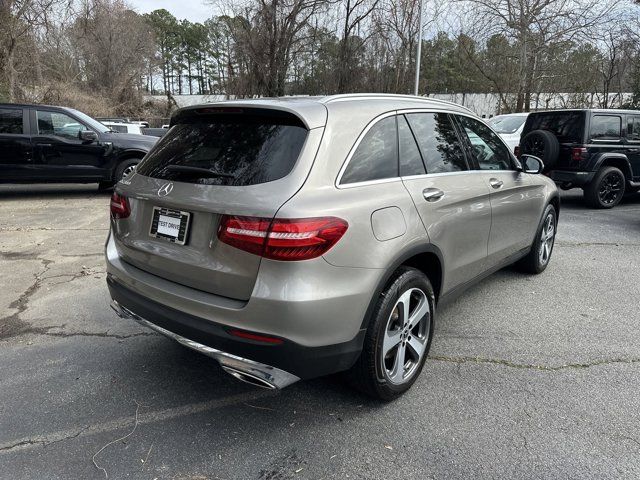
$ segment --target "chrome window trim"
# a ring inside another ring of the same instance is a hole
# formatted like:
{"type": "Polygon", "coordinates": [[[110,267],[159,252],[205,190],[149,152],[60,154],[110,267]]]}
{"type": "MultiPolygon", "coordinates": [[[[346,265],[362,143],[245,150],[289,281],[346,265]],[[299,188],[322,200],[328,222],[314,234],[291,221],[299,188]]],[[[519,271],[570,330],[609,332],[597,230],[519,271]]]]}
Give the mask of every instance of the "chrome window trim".
{"type": "Polygon", "coordinates": [[[387,112],[380,115],[371,120],[363,130],[350,150],[342,166],[334,183],[334,186],[339,189],[344,188],[350,188],[350,186],[360,186],[379,183],[388,183],[391,181],[396,181],[400,179],[399,176],[360,182],[341,184],[342,178],[355,152],[363,139],[370,129],[379,122],[386,118],[397,115],[397,110],[392,110],[394,111],[387,112]]]}

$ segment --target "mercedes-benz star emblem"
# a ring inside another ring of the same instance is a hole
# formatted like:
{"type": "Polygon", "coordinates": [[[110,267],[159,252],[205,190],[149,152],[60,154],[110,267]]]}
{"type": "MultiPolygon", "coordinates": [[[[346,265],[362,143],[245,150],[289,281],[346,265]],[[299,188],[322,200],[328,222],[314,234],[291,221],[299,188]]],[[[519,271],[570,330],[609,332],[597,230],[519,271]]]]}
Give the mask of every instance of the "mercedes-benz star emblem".
{"type": "Polygon", "coordinates": [[[162,197],[166,196],[172,192],[173,188],[173,183],[169,182],[161,186],[158,191],[157,194],[162,197]]]}

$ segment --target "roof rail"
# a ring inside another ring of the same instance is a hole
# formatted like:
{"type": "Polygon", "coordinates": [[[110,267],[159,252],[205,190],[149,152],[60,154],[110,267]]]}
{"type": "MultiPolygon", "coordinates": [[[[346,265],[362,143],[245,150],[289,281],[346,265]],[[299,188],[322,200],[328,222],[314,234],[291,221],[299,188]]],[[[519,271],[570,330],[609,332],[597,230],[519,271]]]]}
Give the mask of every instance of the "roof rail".
{"type": "Polygon", "coordinates": [[[438,103],[441,104],[454,106],[462,109],[476,116],[476,114],[466,107],[451,101],[443,100],[426,96],[420,96],[404,94],[369,93],[355,93],[353,94],[341,94],[326,96],[319,101],[322,103],[328,103],[352,99],[353,100],[362,100],[374,98],[383,99],[388,99],[399,98],[404,99],[438,103]]]}

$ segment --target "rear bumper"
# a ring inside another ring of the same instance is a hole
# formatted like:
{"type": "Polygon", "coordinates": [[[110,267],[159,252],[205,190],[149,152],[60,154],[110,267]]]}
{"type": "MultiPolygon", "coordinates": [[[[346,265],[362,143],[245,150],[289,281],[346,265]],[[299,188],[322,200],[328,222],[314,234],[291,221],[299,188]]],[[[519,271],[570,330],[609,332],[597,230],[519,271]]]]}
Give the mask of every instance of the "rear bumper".
{"type": "Polygon", "coordinates": [[[590,182],[594,176],[594,172],[575,171],[553,170],[550,176],[555,182],[557,184],[564,188],[579,187],[584,185],[590,182]]]}
{"type": "Polygon", "coordinates": [[[301,379],[313,378],[345,370],[354,364],[360,353],[364,336],[364,331],[359,332],[351,341],[339,344],[319,347],[306,347],[284,339],[282,344],[268,345],[250,340],[240,339],[231,335],[228,327],[174,309],[150,300],[118,283],[112,276],[108,274],[107,281],[112,300],[112,308],[123,318],[129,318],[162,334],[186,346],[216,359],[227,372],[237,376],[237,372],[252,376],[267,386],[274,388],[281,388],[301,379]]]}

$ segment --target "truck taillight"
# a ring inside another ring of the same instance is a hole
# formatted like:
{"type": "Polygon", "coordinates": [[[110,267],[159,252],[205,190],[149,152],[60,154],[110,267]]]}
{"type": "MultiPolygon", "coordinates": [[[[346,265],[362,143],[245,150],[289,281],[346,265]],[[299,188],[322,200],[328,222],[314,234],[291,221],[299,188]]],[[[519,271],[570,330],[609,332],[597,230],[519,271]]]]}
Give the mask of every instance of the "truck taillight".
{"type": "Polygon", "coordinates": [[[114,192],[111,198],[110,205],[110,209],[111,217],[115,219],[123,219],[129,217],[131,212],[129,204],[127,197],[114,192]]]}
{"type": "Polygon", "coordinates": [[[321,256],[336,244],[348,229],[348,223],[344,220],[334,217],[322,217],[291,219],[277,219],[271,220],[264,218],[233,216],[224,215],[221,220],[218,230],[218,238],[222,242],[253,254],[260,255],[266,258],[285,261],[295,261],[311,259],[321,256]]]}
{"type": "Polygon", "coordinates": [[[574,147],[576,148],[572,148],[571,155],[572,161],[577,162],[579,162],[587,158],[588,152],[587,148],[583,147],[574,147]]]}

